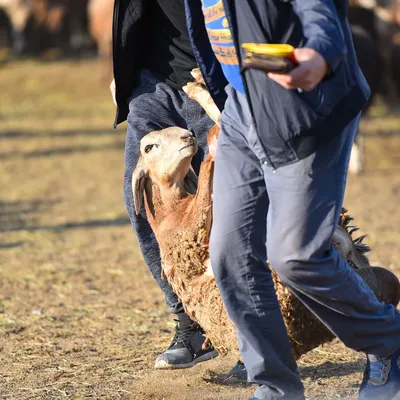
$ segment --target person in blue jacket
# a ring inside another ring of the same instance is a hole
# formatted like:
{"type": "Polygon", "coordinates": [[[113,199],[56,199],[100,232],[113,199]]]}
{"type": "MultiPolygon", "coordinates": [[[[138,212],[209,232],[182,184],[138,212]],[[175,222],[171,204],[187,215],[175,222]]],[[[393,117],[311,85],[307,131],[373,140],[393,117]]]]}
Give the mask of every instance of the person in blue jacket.
{"type": "Polygon", "coordinates": [[[304,389],[293,358],[269,269],[266,263],[267,259],[291,291],[346,345],[367,355],[367,366],[359,394],[360,399],[400,400],[400,313],[392,306],[379,302],[370,289],[330,244],[331,237],[338,222],[344,195],[349,159],[361,112],[369,96],[369,89],[358,65],[346,16],[348,0],[186,0],[187,20],[193,48],[206,83],[217,104],[221,91],[220,75],[222,71],[229,83],[222,116],[221,129],[215,161],[213,219],[210,246],[211,265],[226,308],[237,329],[240,350],[247,370],[249,381],[259,384],[253,399],[304,399],[304,389]],[[291,73],[280,75],[251,70],[240,75],[243,54],[241,44],[248,43],[288,43],[296,48],[294,55],[298,65],[291,73]]]}

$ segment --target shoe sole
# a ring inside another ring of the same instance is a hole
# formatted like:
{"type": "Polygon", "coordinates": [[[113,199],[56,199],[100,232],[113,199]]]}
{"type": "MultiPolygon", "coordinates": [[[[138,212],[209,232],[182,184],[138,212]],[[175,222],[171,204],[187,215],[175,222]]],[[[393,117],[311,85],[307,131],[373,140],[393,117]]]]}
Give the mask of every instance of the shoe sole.
{"type": "Polygon", "coordinates": [[[181,369],[190,368],[201,362],[203,362],[209,360],[218,356],[218,352],[214,350],[214,351],[209,352],[197,358],[190,363],[182,364],[170,364],[165,361],[161,361],[156,364],[155,365],[155,369],[181,369]]]}

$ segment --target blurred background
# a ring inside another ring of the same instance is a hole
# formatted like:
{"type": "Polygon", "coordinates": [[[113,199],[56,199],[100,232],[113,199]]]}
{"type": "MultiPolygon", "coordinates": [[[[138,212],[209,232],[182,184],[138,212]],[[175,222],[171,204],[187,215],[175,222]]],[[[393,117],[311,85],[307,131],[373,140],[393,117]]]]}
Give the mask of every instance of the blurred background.
{"type": "MultiPolygon", "coordinates": [[[[126,214],[122,198],[125,124],[113,130],[115,108],[108,89],[112,77],[111,62],[111,41],[113,0],[0,0],[0,399],[102,398],[107,399],[190,399],[195,391],[198,399],[247,399],[252,389],[231,386],[223,387],[207,383],[211,371],[218,373],[232,367],[232,360],[214,360],[191,370],[161,372],[152,370],[154,359],[168,345],[173,333],[173,326],[160,291],[156,287],[143,262],[126,214]]],[[[361,67],[372,89],[373,95],[363,117],[357,141],[359,146],[348,185],[345,203],[371,248],[371,264],[385,266],[400,275],[400,0],[353,0],[349,13],[355,44],[361,67]]],[[[315,399],[344,398],[355,399],[363,364],[360,356],[335,343],[314,351],[302,359],[300,364],[308,395],[315,399]]]]}

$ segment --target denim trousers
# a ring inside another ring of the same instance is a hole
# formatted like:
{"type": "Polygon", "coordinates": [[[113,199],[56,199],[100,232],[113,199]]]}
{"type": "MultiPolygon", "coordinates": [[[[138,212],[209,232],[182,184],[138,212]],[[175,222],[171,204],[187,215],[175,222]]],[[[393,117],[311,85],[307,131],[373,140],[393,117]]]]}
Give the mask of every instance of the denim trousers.
{"type": "Polygon", "coordinates": [[[213,223],[210,242],[210,256],[212,268],[227,311],[237,330],[239,346],[248,374],[249,381],[259,384],[255,394],[258,399],[304,399],[304,390],[291,351],[287,334],[276,295],[267,259],[290,290],[349,348],[386,358],[400,348],[400,313],[392,306],[379,302],[371,290],[329,243],[339,219],[345,190],[350,153],[359,121],[359,116],[328,143],[306,158],[274,170],[261,161],[267,158],[258,136],[264,133],[255,131],[246,97],[230,87],[222,119],[222,125],[215,162],[214,183],[213,223]]]}
{"type": "Polygon", "coordinates": [[[183,307],[167,281],[162,278],[159,246],[147,220],[144,206],[138,216],[135,212],[134,203],[132,192],[132,174],[136,166],[140,153],[140,140],[147,134],[153,131],[175,126],[187,129],[194,133],[198,142],[199,150],[192,162],[192,166],[197,174],[204,155],[208,150],[207,143],[207,135],[214,123],[198,103],[188,97],[182,90],[178,90],[160,81],[147,70],[141,70],[138,86],[134,90],[129,102],[128,125],[125,146],[125,169],[123,190],[125,205],[145,261],[151,273],[165,296],[166,303],[173,314],[183,312],[183,307]]]}

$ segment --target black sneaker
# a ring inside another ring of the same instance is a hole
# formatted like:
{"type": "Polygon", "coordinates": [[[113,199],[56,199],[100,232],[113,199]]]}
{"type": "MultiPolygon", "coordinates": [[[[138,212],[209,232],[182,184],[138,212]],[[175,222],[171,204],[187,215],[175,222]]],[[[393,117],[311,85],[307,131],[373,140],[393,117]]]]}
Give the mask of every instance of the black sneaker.
{"type": "Polygon", "coordinates": [[[167,369],[190,368],[200,362],[208,360],[217,356],[218,353],[209,342],[204,349],[202,347],[206,339],[200,326],[196,323],[189,319],[186,315],[182,316],[178,314],[178,318],[176,326],[176,331],[171,344],[168,349],[157,357],[155,364],[155,369],[167,369]]]}

